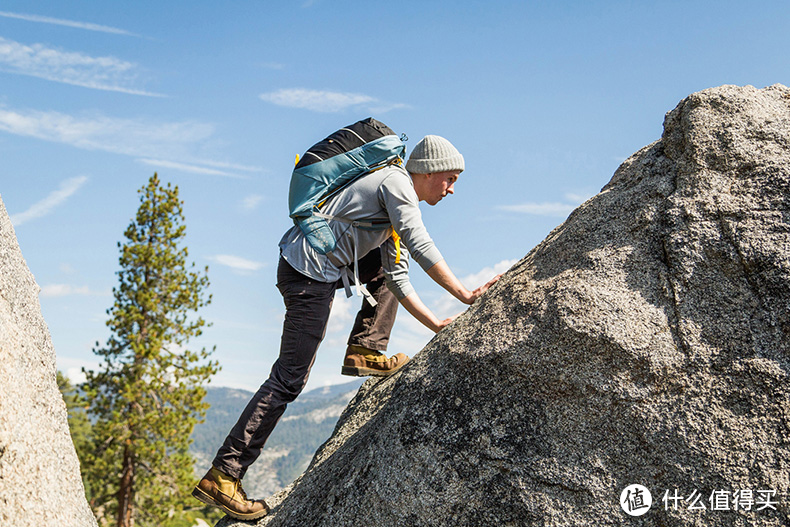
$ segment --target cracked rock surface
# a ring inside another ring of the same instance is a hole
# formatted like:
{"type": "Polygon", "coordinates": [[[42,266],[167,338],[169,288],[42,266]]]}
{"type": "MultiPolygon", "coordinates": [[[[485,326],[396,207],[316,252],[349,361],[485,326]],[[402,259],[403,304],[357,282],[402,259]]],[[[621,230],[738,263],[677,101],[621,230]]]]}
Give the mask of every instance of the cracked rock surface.
{"type": "MultiPolygon", "coordinates": [[[[306,473],[289,488],[267,500],[275,509],[258,525],[299,526],[746,526],[775,527],[790,525],[790,201],[790,89],[777,85],[766,88],[724,86],[692,94],[665,116],[663,137],[627,159],[600,193],[583,204],[451,326],[437,335],[401,372],[387,379],[367,381],[343,414],[332,437],[320,448],[306,473]],[[653,494],[653,506],[644,516],[628,517],[619,503],[622,490],[637,482],[653,494]],[[666,492],[688,497],[697,491],[706,510],[689,510],[690,501],[661,501],[666,492]],[[742,499],[748,490],[762,499],[762,510],[742,499]],[[724,505],[710,500],[714,491],[726,498],[729,510],[710,510],[724,505]]],[[[225,518],[220,526],[247,525],[225,518]]]]}
{"type": "Polygon", "coordinates": [[[7,212],[0,200],[0,527],[39,527],[43,526],[84,527],[97,526],[86,500],[77,457],[68,428],[66,407],[56,383],[55,354],[48,329],[42,316],[38,299],[39,288],[25,263],[7,212]]]}

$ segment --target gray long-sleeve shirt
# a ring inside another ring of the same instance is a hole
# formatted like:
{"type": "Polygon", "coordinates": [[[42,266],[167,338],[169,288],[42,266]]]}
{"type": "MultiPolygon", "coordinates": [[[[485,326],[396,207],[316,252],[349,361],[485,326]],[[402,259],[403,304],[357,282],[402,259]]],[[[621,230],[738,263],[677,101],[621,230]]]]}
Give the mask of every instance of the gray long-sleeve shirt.
{"type": "MultiPolygon", "coordinates": [[[[425,271],[443,259],[424,226],[418,205],[419,201],[410,176],[402,167],[392,165],[367,175],[355,181],[331,199],[320,211],[326,214],[346,219],[377,223],[382,222],[389,223],[391,228],[370,230],[339,221],[327,220],[337,240],[337,247],[332,253],[333,260],[343,267],[354,263],[354,237],[351,229],[356,229],[357,253],[359,258],[381,245],[383,267],[387,285],[399,300],[414,292],[408,277],[408,259],[410,254],[425,271]],[[401,239],[399,260],[396,253],[396,245],[391,235],[393,230],[401,239]]],[[[279,244],[283,258],[296,270],[318,281],[332,282],[341,279],[341,269],[331,261],[329,257],[318,253],[312,248],[297,225],[286,232],[279,244]]]]}

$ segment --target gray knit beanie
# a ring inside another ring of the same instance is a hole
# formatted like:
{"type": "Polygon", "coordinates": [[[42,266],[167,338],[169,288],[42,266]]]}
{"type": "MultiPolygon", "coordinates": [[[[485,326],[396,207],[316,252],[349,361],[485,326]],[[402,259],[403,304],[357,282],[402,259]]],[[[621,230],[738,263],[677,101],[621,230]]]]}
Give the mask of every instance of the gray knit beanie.
{"type": "Polygon", "coordinates": [[[417,143],[410,155],[405,167],[408,172],[415,174],[425,174],[450,171],[463,171],[465,167],[463,157],[453,145],[445,138],[435,135],[428,135],[417,143]]]}

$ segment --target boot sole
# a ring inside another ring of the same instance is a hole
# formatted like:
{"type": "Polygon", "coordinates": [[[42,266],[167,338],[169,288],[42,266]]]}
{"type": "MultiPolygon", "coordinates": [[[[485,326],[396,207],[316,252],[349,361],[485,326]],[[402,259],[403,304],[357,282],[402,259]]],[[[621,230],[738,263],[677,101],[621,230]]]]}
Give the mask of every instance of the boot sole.
{"type": "Polygon", "coordinates": [[[252,520],[260,518],[268,514],[269,509],[267,508],[258,513],[243,514],[230,510],[229,508],[213,499],[212,497],[196,486],[191,493],[193,497],[207,505],[218,507],[228,515],[236,519],[245,520],[252,520]]]}
{"type": "Polygon", "coordinates": [[[385,377],[395,373],[405,365],[409,361],[406,361],[395,368],[388,370],[380,370],[364,367],[343,366],[341,370],[341,375],[362,377],[367,376],[385,377]]]}

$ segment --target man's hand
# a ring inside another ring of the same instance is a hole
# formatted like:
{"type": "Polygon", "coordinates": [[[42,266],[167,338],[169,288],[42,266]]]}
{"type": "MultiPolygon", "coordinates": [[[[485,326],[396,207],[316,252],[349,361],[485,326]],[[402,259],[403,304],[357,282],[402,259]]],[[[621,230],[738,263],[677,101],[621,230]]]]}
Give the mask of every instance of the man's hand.
{"type": "Polygon", "coordinates": [[[455,315],[445,319],[440,322],[439,322],[437,331],[436,332],[440,331],[443,329],[455,320],[462,313],[459,313],[455,315]]]}
{"type": "Polygon", "coordinates": [[[472,291],[470,295],[470,299],[467,303],[470,305],[481,296],[495,283],[501,278],[502,274],[499,274],[485,284],[472,291]]]}
{"type": "MultiPolygon", "coordinates": [[[[498,275],[485,284],[470,292],[457,279],[442,260],[428,270],[428,274],[439,283],[447,286],[446,289],[462,302],[470,305],[487,291],[502,275],[498,275]]],[[[400,300],[401,305],[413,316],[424,325],[433,331],[438,332],[450,324],[459,314],[440,321],[422,302],[416,292],[413,292],[406,297],[400,300]]]]}
{"type": "Polygon", "coordinates": [[[467,290],[460,281],[454,275],[444,260],[440,260],[425,272],[438,284],[444,288],[460,301],[466,304],[470,305],[478,298],[487,291],[489,287],[495,283],[502,275],[498,275],[484,285],[472,291],[467,290]]]}

